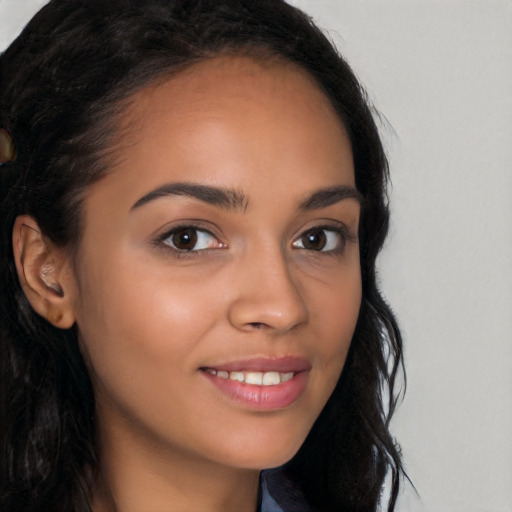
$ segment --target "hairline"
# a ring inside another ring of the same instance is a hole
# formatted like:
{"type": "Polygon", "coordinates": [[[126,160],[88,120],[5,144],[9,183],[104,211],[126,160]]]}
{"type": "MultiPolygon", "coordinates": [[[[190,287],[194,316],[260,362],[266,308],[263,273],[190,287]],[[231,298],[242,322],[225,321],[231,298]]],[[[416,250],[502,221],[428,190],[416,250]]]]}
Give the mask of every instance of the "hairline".
{"type": "MultiPolygon", "coordinates": [[[[135,84],[126,91],[121,93],[119,98],[111,100],[108,96],[115,96],[119,88],[117,83],[108,93],[106,102],[103,97],[101,103],[106,103],[106,107],[102,109],[100,122],[89,128],[98,130],[103,134],[110,132],[104,145],[98,147],[95,160],[99,170],[91,180],[73,198],[78,210],[78,222],[74,230],[73,235],[65,244],[68,248],[74,262],[80,259],[80,247],[85,227],[85,213],[83,207],[89,189],[117,168],[122,161],[120,154],[126,146],[120,142],[136,132],[137,128],[143,120],[143,115],[131,117],[127,123],[130,107],[136,100],[138,93],[151,88],[155,89],[188,72],[208,61],[225,58],[245,57],[264,67],[283,65],[302,74],[324,97],[348,139],[353,154],[352,141],[349,128],[333,97],[326,91],[322,84],[307,67],[265,45],[252,43],[235,47],[227,46],[216,51],[209,52],[202,56],[190,59],[186,62],[175,65],[171,65],[146,79],[139,77],[135,79],[135,84]]],[[[357,170],[354,165],[354,179],[357,170]]],[[[79,268],[72,264],[75,271],[79,268]]]]}

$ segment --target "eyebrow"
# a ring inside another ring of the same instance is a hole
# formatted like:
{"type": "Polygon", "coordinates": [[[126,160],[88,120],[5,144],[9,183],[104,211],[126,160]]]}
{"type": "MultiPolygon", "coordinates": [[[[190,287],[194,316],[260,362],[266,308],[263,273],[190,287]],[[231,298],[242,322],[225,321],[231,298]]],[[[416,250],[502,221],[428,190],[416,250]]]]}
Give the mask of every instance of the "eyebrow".
{"type": "Polygon", "coordinates": [[[246,209],[248,202],[247,197],[243,193],[233,189],[183,182],[171,183],[160,186],[137,200],[131,208],[132,211],[156,199],[169,196],[185,196],[192,197],[212,205],[231,210],[246,209]]]}
{"type": "MultiPolygon", "coordinates": [[[[209,204],[230,210],[246,209],[248,205],[248,197],[243,193],[229,188],[225,188],[186,182],[173,183],[165,184],[153,190],[136,201],[131,208],[132,211],[154,200],[164,197],[176,195],[192,197],[209,204]]],[[[361,205],[363,201],[363,197],[357,189],[351,186],[340,185],[324,188],[316,191],[307,198],[299,205],[299,209],[303,211],[308,211],[325,208],[346,199],[354,199],[361,205]]]]}
{"type": "Polygon", "coordinates": [[[338,186],[334,186],[321,189],[315,192],[302,202],[299,207],[302,211],[308,211],[325,208],[346,199],[355,199],[361,206],[363,203],[363,197],[359,191],[355,187],[343,185],[338,186]]]}

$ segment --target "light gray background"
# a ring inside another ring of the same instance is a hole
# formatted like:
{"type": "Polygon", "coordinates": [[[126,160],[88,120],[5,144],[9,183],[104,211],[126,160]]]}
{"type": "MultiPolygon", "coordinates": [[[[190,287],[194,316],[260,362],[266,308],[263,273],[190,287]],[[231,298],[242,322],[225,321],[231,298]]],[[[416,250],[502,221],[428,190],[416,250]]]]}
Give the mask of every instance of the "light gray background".
{"type": "MultiPolygon", "coordinates": [[[[398,316],[404,333],[408,386],[406,397],[391,427],[402,445],[406,467],[420,494],[420,501],[409,488],[400,499],[399,512],[512,512],[512,500],[512,266],[512,2],[508,0],[292,0],[294,4],[309,12],[330,34],[367,89],[370,97],[383,115],[382,129],[392,168],[392,233],[379,264],[383,289],[398,316]]],[[[0,0],[0,49],[5,47],[44,0],[0,0]]]]}

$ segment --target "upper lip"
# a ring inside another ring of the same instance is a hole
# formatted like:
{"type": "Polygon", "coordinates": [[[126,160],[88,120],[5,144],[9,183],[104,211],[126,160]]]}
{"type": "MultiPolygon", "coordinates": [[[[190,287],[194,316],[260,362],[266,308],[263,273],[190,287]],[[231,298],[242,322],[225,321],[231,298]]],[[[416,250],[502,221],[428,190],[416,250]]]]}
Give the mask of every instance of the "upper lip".
{"type": "Polygon", "coordinates": [[[268,372],[273,371],[283,373],[307,371],[311,369],[311,364],[306,358],[295,356],[288,356],[284,357],[258,357],[218,364],[202,366],[202,369],[213,369],[219,371],[247,371],[268,372]]]}

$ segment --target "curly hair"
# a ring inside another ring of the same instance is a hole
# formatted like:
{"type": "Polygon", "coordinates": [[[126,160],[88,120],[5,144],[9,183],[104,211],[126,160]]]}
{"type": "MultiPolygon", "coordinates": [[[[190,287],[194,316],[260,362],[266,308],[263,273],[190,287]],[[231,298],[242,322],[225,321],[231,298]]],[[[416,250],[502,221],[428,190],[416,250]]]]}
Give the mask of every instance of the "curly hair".
{"type": "Polygon", "coordinates": [[[308,71],[331,102],[348,133],[353,154],[356,186],[363,198],[359,235],[363,301],[345,367],[335,390],[298,454],[280,470],[301,489],[310,504],[318,511],[377,511],[386,475],[392,477],[388,512],[394,509],[403,470],[399,450],[387,427],[396,405],[395,378],[402,364],[402,341],[394,316],[377,288],[375,261],[387,234],[389,215],[387,200],[388,165],[369,102],[350,67],[306,14],[280,0],[189,0],[51,0],[32,20],[0,58],[0,127],[12,135],[16,143],[16,159],[0,165],[0,454],[0,512],[87,511],[91,479],[97,467],[93,389],[79,348],[76,327],[61,331],[33,312],[19,284],[12,254],[12,229],[17,216],[27,213],[36,219],[44,235],[58,245],[78,248],[83,225],[82,199],[86,189],[108,172],[108,155],[116,134],[116,123],[123,110],[124,102],[140,89],[200,61],[227,54],[285,59],[308,71]]]}

